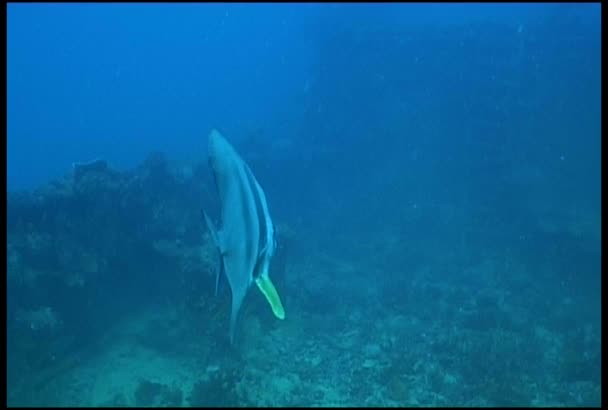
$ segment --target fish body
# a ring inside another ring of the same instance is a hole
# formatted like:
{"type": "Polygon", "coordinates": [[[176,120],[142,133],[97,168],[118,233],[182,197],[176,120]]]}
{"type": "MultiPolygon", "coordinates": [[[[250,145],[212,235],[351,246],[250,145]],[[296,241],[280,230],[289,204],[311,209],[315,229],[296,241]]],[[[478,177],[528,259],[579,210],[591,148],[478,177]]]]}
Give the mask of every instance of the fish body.
{"type": "Polygon", "coordinates": [[[265,193],[248,166],[242,159],[234,148],[223,136],[220,132],[215,129],[210,132],[208,140],[209,164],[213,173],[220,201],[221,229],[217,230],[206,212],[202,212],[220,255],[220,265],[216,279],[216,294],[222,274],[226,277],[232,293],[232,303],[230,325],[230,343],[234,342],[237,318],[244,299],[253,281],[264,295],[277,318],[284,319],[285,313],[279,296],[269,277],[269,266],[277,246],[276,231],[271,218],[265,193]]]}

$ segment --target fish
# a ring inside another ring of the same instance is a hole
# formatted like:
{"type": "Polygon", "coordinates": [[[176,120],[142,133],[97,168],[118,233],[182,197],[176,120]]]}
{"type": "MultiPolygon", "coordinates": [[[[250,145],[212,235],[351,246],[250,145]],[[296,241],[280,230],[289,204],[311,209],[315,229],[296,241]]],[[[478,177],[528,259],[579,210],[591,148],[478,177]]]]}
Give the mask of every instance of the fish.
{"type": "Polygon", "coordinates": [[[268,302],[275,317],[281,320],[285,319],[285,311],[280,297],[269,275],[271,261],[277,248],[277,231],[271,217],[265,193],[248,165],[223,135],[215,127],[208,135],[208,162],[212,172],[220,202],[221,228],[217,229],[204,208],[202,212],[212,238],[218,250],[220,267],[217,271],[215,290],[217,296],[221,278],[225,276],[231,290],[230,343],[234,344],[238,315],[247,293],[254,283],[268,302]]]}

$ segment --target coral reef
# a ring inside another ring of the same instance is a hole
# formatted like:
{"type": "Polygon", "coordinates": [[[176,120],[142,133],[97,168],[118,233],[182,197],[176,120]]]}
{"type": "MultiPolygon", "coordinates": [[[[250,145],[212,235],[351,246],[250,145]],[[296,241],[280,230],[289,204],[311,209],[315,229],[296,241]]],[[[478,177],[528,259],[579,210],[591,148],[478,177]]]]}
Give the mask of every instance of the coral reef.
{"type": "MultiPolygon", "coordinates": [[[[225,337],[230,313],[230,292],[221,284],[219,295],[213,294],[218,255],[200,215],[200,202],[208,205],[202,165],[171,164],[161,155],[154,155],[130,172],[118,172],[102,162],[75,167],[79,172],[32,192],[9,193],[7,239],[7,292],[9,402],[20,404],[60,404],[56,375],[84,366],[79,346],[110,347],[116,339],[130,346],[118,355],[116,368],[128,362],[133,385],[112,390],[93,404],[152,406],[444,406],[599,405],[601,398],[601,331],[592,309],[581,303],[581,297],[539,277],[523,252],[482,250],[467,258],[437,246],[437,242],[406,242],[397,231],[387,228],[387,235],[340,240],[343,247],[358,254],[354,256],[313,244],[302,253],[302,231],[280,222],[278,226],[278,250],[271,268],[291,320],[275,321],[265,301],[254,291],[241,312],[242,338],[237,349],[228,348],[225,337]],[[122,338],[115,338],[109,329],[127,315],[135,316],[122,338]],[[140,361],[163,360],[142,379],[140,361]],[[148,321],[137,315],[149,307],[164,313],[148,321]],[[166,375],[190,365],[196,370],[166,375]],[[412,262],[403,266],[405,247],[412,262]],[[133,359],[131,352],[139,349],[145,352],[133,359]]],[[[101,379],[105,372],[91,371],[101,379]]]]}

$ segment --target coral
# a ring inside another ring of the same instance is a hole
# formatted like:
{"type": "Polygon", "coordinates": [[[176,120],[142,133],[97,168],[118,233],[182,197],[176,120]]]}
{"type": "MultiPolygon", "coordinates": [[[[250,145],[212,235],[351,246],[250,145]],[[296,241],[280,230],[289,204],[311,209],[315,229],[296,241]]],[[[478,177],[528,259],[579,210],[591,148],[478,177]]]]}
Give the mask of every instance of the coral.
{"type": "Polygon", "coordinates": [[[17,248],[14,243],[11,243],[10,237],[7,241],[7,280],[16,282],[21,280],[22,274],[22,259],[18,249],[17,248]]]}
{"type": "Polygon", "coordinates": [[[218,370],[211,373],[208,379],[198,381],[194,386],[188,398],[189,406],[198,407],[231,407],[245,405],[240,399],[235,387],[239,378],[239,373],[234,369],[218,370]]]}
{"type": "Polygon", "coordinates": [[[135,391],[135,402],[136,406],[152,406],[157,404],[163,385],[159,383],[151,382],[147,380],[142,380],[139,384],[135,391]]]}
{"type": "Polygon", "coordinates": [[[167,388],[161,395],[160,406],[167,407],[172,407],[181,406],[183,401],[183,394],[181,389],[177,388],[172,390],[167,388]]]}
{"type": "Polygon", "coordinates": [[[99,407],[124,407],[128,405],[128,402],[124,394],[125,393],[116,393],[112,398],[104,402],[100,403],[99,407]]]}
{"type": "Polygon", "coordinates": [[[504,379],[495,378],[489,382],[485,394],[489,402],[489,406],[508,407],[520,407],[530,405],[531,399],[523,384],[518,382],[516,378],[507,377],[504,379]]]}
{"type": "Polygon", "coordinates": [[[141,380],[134,393],[135,399],[135,405],[139,407],[145,406],[148,407],[173,407],[182,405],[182,392],[180,388],[170,389],[167,385],[146,380],[141,380]]]}
{"type": "Polygon", "coordinates": [[[55,330],[62,325],[62,321],[54,310],[48,306],[43,306],[36,309],[28,310],[18,309],[15,316],[16,321],[23,324],[27,327],[34,331],[47,330],[55,330]]]}
{"type": "Polygon", "coordinates": [[[79,182],[82,177],[89,173],[104,173],[108,171],[108,165],[106,161],[101,159],[97,159],[86,163],[73,163],[73,176],[75,183],[79,182]]]}
{"type": "Polygon", "coordinates": [[[406,405],[408,402],[410,392],[409,391],[408,383],[407,379],[397,376],[390,378],[387,384],[387,393],[389,398],[397,403],[401,405],[406,405]]]}
{"type": "Polygon", "coordinates": [[[591,326],[585,326],[576,329],[570,332],[565,339],[564,344],[557,359],[557,372],[561,380],[567,383],[571,383],[589,381],[600,384],[601,380],[601,369],[599,365],[601,358],[600,354],[601,350],[600,345],[599,336],[595,335],[591,326]]]}

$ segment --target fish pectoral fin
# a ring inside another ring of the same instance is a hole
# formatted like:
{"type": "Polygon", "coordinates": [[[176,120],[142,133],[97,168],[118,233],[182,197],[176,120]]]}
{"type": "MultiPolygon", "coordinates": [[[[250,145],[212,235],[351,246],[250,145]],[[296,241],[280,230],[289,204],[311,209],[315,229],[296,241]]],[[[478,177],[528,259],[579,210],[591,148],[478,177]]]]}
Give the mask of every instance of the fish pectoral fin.
{"type": "Polygon", "coordinates": [[[215,295],[217,296],[221,277],[224,272],[224,263],[223,259],[226,255],[226,251],[222,248],[220,240],[220,232],[218,231],[210,218],[204,210],[201,210],[202,213],[212,237],[212,239],[218,250],[219,254],[219,265],[216,277],[215,295]]]}
{"type": "Polygon", "coordinates": [[[268,248],[268,243],[266,243],[263,248],[259,251],[259,256],[265,255],[263,254],[266,252],[268,248]]]}
{"type": "Polygon", "coordinates": [[[255,280],[258,287],[270,305],[274,315],[279,319],[283,320],[285,317],[285,311],[279,296],[274,285],[268,276],[260,275],[255,280]]]}

